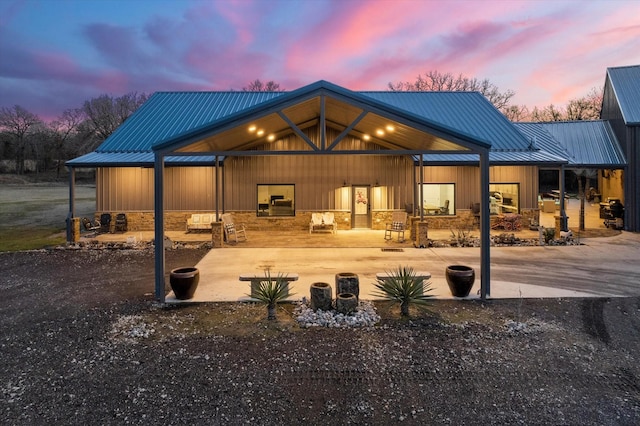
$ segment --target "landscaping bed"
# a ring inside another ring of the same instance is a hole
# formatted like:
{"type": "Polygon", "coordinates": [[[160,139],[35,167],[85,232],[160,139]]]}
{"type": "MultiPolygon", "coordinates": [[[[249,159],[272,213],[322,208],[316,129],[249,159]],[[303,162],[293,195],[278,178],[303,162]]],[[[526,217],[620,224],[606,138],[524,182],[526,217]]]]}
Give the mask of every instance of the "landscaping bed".
{"type": "MultiPolygon", "coordinates": [[[[153,301],[153,250],[121,247],[117,249],[43,250],[0,254],[0,287],[4,299],[0,307],[2,361],[0,406],[5,424],[343,424],[565,424],[631,425],[640,422],[640,367],[635,359],[640,350],[640,298],[465,301],[435,300],[426,311],[411,310],[411,318],[401,320],[398,307],[374,303],[380,321],[372,327],[300,327],[294,304],[279,304],[276,321],[267,321],[264,305],[233,303],[186,304],[164,307],[153,301]]],[[[206,252],[206,247],[167,250],[166,269],[196,263],[206,252]]]]}

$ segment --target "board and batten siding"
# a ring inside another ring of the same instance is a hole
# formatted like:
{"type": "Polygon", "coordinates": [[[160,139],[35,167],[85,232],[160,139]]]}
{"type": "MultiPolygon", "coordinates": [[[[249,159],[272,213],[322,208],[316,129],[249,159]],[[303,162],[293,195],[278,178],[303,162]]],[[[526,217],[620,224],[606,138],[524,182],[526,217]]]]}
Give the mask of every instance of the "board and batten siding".
{"type": "Polygon", "coordinates": [[[403,208],[404,204],[412,199],[412,182],[411,161],[409,157],[370,155],[286,155],[282,156],[260,156],[227,158],[225,162],[225,205],[227,209],[245,211],[256,209],[257,191],[257,184],[295,184],[295,209],[301,211],[332,210],[350,210],[349,202],[341,202],[341,194],[345,186],[368,185],[372,188],[386,188],[385,191],[371,191],[372,205],[379,209],[403,208]]]}
{"type": "MultiPolygon", "coordinates": [[[[434,166],[424,165],[423,169],[424,175],[424,183],[456,183],[456,196],[455,205],[459,208],[464,209],[469,208],[474,203],[480,202],[479,168],[472,166],[434,166]]],[[[520,183],[520,208],[530,209],[537,208],[538,184],[538,166],[492,166],[489,171],[490,177],[490,183],[520,183]]]]}
{"type": "MultiPolygon", "coordinates": [[[[96,211],[153,211],[154,187],[153,168],[125,167],[115,167],[113,168],[98,168],[96,175],[96,211]]],[[[172,211],[211,211],[215,209],[215,167],[166,167],[165,172],[165,193],[164,200],[165,210],[172,211]]]]}

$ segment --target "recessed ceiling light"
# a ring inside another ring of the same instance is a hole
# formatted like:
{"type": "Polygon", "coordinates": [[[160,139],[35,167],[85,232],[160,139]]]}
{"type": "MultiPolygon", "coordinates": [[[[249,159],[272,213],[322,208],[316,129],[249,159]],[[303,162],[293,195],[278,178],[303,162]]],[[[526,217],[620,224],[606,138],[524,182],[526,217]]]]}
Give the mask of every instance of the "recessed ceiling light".
{"type": "Polygon", "coordinates": [[[390,124],[386,126],[386,130],[389,132],[393,132],[395,129],[396,128],[392,125],[390,124]]]}
{"type": "Polygon", "coordinates": [[[367,141],[370,140],[370,135],[366,134],[364,134],[363,137],[363,139],[367,141]]]}
{"type": "Polygon", "coordinates": [[[385,133],[384,132],[382,129],[377,129],[376,132],[377,135],[380,136],[384,136],[385,133]]]}
{"type": "Polygon", "coordinates": [[[254,132],[256,131],[256,127],[255,125],[251,125],[248,127],[248,131],[250,132],[254,132]]]}
{"type": "Polygon", "coordinates": [[[260,136],[262,136],[264,134],[264,130],[262,129],[261,129],[257,131],[257,135],[260,136]]]}
{"type": "Polygon", "coordinates": [[[275,139],[275,135],[273,134],[271,134],[267,137],[268,141],[274,141],[275,139]]]}

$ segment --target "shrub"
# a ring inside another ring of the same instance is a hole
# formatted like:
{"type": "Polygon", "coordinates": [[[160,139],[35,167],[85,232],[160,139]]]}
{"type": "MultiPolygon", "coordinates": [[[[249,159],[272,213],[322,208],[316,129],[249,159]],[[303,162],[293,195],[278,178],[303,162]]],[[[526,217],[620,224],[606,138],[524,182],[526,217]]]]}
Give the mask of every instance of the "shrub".
{"type": "Polygon", "coordinates": [[[391,302],[396,302],[400,303],[401,316],[409,316],[409,306],[412,304],[423,308],[427,306],[429,301],[433,296],[425,293],[432,291],[431,282],[425,282],[421,277],[417,277],[412,267],[403,267],[399,266],[398,269],[388,272],[388,277],[377,279],[374,285],[379,291],[374,294],[383,298],[391,302]]]}

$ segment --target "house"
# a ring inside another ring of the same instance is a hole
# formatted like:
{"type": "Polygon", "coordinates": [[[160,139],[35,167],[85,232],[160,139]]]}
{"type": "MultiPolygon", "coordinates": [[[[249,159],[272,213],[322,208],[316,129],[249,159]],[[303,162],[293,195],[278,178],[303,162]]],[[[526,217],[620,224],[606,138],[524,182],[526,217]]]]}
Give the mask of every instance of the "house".
{"type": "MultiPolygon", "coordinates": [[[[94,152],[68,162],[73,186],[73,170],[78,167],[96,167],[96,216],[104,212],[127,212],[129,230],[155,229],[156,241],[161,241],[165,229],[183,229],[190,214],[231,212],[250,228],[268,229],[281,227],[307,229],[312,212],[333,211],[340,229],[364,228],[382,229],[394,210],[406,210],[425,226],[449,228],[454,222],[471,216],[474,203],[487,213],[518,213],[531,220],[538,219],[538,175],[540,168],[554,168],[560,173],[573,162],[551,129],[535,125],[516,127],[478,92],[355,92],[322,80],[291,92],[165,92],[156,93],[94,152]]],[[[489,292],[489,240],[490,214],[481,214],[482,272],[483,297],[489,292]]],[[[163,299],[164,262],[156,261],[156,294],[163,299]]],[[[616,137],[606,131],[599,140],[611,152],[618,152],[616,137]]],[[[624,167],[624,159],[618,155],[605,164],[612,169],[624,167]]],[[[165,256],[160,243],[156,256],[165,256]]],[[[70,217],[74,208],[70,199],[70,217]]]]}
{"type": "MultiPolygon", "coordinates": [[[[628,166],[622,170],[623,176],[617,178],[624,182],[624,192],[623,203],[625,207],[625,229],[634,232],[640,232],[640,65],[608,68],[605,81],[601,118],[608,121],[621,145],[622,151],[628,161],[628,166]]],[[[603,179],[611,179],[617,177],[608,171],[603,171],[603,179]]]]}

